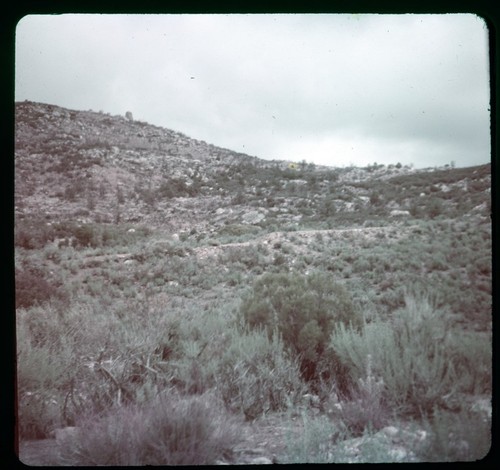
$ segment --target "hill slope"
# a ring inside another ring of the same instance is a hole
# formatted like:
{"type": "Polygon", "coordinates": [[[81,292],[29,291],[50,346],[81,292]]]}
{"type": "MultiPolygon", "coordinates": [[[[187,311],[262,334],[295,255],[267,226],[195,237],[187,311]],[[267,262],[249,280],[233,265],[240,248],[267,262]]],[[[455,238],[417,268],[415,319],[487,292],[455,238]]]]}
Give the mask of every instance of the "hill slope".
{"type": "Polygon", "coordinates": [[[229,223],[247,223],[304,226],[343,224],[344,215],[349,223],[364,223],[389,215],[391,210],[411,210],[413,215],[433,216],[442,213],[455,217],[468,214],[473,209],[489,213],[490,165],[474,168],[418,171],[400,166],[337,169],[278,161],[271,162],[217,147],[173,131],[122,117],[87,111],[72,111],[55,106],[29,102],[16,103],[16,213],[20,218],[25,214],[43,216],[49,221],[76,219],[88,222],[132,222],[164,227],[175,231],[196,229],[205,230],[229,223]]]}
{"type": "MultiPolygon", "coordinates": [[[[185,248],[179,252],[192,251],[201,259],[220,255],[238,257],[250,267],[259,262],[251,259],[253,247],[281,244],[293,235],[298,242],[289,251],[261,257],[264,262],[282,262],[286,268],[307,270],[307,264],[299,268],[296,252],[308,259],[311,267],[342,273],[340,277],[364,282],[375,275],[372,285],[390,309],[399,305],[400,300],[387,300],[398,277],[420,277],[422,273],[450,275],[466,290],[472,285],[484,293],[490,271],[487,260],[468,246],[471,237],[491,243],[490,222],[490,165],[467,168],[430,169],[419,171],[401,165],[360,168],[332,168],[278,161],[269,162],[195,140],[173,131],[115,116],[88,111],[73,111],[46,104],[17,102],[15,178],[16,214],[16,246],[38,250],[49,244],[99,248],[122,246],[122,258],[135,258],[126,245],[150,239],[154,246],[167,240],[181,240],[185,248]],[[383,241],[403,240],[408,270],[395,276],[388,272],[398,272],[401,261],[385,252],[385,270],[378,273],[372,259],[384,257],[383,241]],[[334,251],[325,260],[323,251],[310,249],[312,237],[324,238],[325,247],[334,251]],[[429,261],[416,262],[412,268],[411,255],[426,245],[429,261]],[[331,242],[340,237],[353,238],[347,250],[340,244],[334,249],[331,242]],[[451,263],[459,249],[464,249],[460,265],[451,263]],[[416,232],[422,234],[421,246],[416,237],[414,246],[408,244],[416,232]],[[339,258],[348,264],[351,274],[341,271],[339,258]],[[478,266],[473,275],[466,263],[478,266]]],[[[451,304],[456,305],[463,296],[457,295],[451,304]]],[[[485,318],[490,314],[481,306],[485,318]]]]}
{"type": "Polygon", "coordinates": [[[110,459],[130,455],[130,442],[134,441],[133,457],[150,458],[153,446],[160,453],[156,465],[169,458],[165,442],[175,445],[200,432],[200,442],[189,442],[180,462],[190,462],[192,445],[199,446],[201,463],[214,463],[214,445],[218,461],[238,463],[315,461],[322,462],[465,460],[481,458],[488,449],[491,385],[491,166],[418,170],[398,165],[357,168],[331,168],[260,159],[219,148],[166,129],[102,113],[69,110],[46,104],[26,102],[16,104],[15,207],[16,310],[18,351],[19,434],[22,440],[49,438],[59,427],[76,425],[89,431],[56,443],[51,440],[40,447],[22,442],[29,463],[43,462],[50,448],[54,462],[109,463],[110,459]],[[157,419],[165,439],[160,443],[146,430],[116,435],[116,423],[133,419],[142,424],[157,419]],[[166,393],[178,407],[164,409],[169,419],[162,419],[156,400],[166,393]],[[226,450],[224,434],[242,438],[243,442],[226,450]],[[175,415],[176,429],[167,427],[175,415]]]}

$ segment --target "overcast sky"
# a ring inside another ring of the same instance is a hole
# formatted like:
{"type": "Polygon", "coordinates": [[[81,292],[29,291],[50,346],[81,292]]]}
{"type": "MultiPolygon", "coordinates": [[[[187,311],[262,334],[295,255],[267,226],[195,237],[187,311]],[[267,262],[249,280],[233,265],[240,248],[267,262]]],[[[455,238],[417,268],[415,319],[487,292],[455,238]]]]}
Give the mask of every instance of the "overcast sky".
{"type": "Polygon", "coordinates": [[[24,17],[18,25],[16,35],[16,101],[33,100],[79,110],[103,111],[115,115],[131,111],[135,119],[175,130],[194,138],[262,158],[312,162],[332,166],[402,163],[420,167],[439,166],[455,162],[456,166],[470,166],[490,162],[489,77],[487,28],[482,18],[469,14],[431,15],[301,15],[187,15],[49,15],[24,17]]]}

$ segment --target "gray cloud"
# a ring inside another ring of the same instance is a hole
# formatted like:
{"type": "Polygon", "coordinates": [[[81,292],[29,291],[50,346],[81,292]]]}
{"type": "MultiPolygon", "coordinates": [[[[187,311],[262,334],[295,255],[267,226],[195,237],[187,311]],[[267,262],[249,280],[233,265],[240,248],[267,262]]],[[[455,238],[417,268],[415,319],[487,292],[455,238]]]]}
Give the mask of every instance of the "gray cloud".
{"type": "Polygon", "coordinates": [[[18,25],[16,59],[16,99],[41,101],[77,109],[95,109],[119,115],[130,109],[136,118],[180,131],[195,138],[265,158],[304,159],[330,165],[381,163],[412,163],[418,167],[440,165],[454,161],[461,166],[483,163],[490,160],[488,57],[486,27],[481,19],[471,15],[74,15],[26,17],[18,25]]]}

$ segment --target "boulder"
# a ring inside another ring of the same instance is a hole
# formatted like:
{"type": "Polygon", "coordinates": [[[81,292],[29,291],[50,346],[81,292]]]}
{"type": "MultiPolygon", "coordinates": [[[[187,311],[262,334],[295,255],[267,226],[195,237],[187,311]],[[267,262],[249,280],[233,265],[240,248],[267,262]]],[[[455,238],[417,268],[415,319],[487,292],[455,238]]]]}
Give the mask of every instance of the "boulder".
{"type": "Polygon", "coordinates": [[[252,211],[245,213],[242,217],[242,223],[247,224],[257,224],[264,220],[265,218],[265,214],[261,212],[257,211],[252,211]]]}
{"type": "Polygon", "coordinates": [[[407,210],[391,210],[390,215],[392,217],[405,217],[410,216],[410,212],[407,210]]]}

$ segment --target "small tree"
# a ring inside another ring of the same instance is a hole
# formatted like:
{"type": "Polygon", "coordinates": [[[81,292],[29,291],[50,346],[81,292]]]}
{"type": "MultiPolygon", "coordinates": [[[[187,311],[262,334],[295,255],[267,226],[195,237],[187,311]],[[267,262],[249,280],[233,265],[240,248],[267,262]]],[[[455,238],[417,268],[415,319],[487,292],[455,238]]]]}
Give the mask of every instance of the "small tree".
{"type": "Polygon", "coordinates": [[[277,331],[282,337],[286,348],[299,358],[304,379],[312,381],[318,379],[327,368],[323,362],[327,345],[335,324],[340,322],[357,329],[361,324],[361,318],[354,306],[348,293],[343,286],[334,283],[328,274],[314,274],[307,276],[285,273],[271,273],[263,276],[256,281],[251,294],[242,303],[241,312],[246,323],[252,328],[265,328],[270,336],[277,331]]]}
{"type": "Polygon", "coordinates": [[[320,215],[327,217],[334,215],[336,212],[335,204],[334,204],[333,200],[329,199],[325,199],[320,208],[320,215]]]}
{"type": "Polygon", "coordinates": [[[116,199],[118,203],[119,204],[123,204],[125,201],[125,199],[122,188],[119,186],[117,186],[116,191],[116,199]]]}
{"type": "Polygon", "coordinates": [[[375,191],[371,193],[370,198],[370,203],[375,206],[379,205],[381,201],[381,198],[379,193],[375,191]]]}
{"type": "Polygon", "coordinates": [[[435,197],[431,199],[427,208],[428,212],[428,215],[432,218],[434,218],[442,214],[443,210],[443,204],[441,199],[435,197]]]}

